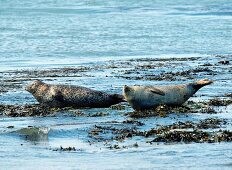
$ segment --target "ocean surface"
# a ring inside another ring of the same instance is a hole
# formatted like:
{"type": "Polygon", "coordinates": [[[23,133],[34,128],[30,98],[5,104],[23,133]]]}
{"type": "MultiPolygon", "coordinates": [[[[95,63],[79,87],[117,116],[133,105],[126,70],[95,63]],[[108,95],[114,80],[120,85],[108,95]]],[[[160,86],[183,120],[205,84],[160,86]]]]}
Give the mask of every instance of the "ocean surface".
{"type": "Polygon", "coordinates": [[[0,70],[32,67],[48,67],[53,66],[76,65],[88,62],[93,62],[106,59],[115,59],[129,57],[129,58],[149,56],[154,57],[162,55],[196,55],[225,54],[232,54],[232,1],[226,0],[174,0],[132,0],[128,1],[120,0],[72,0],[66,1],[48,0],[0,0],[0,70]]]}
{"type": "MultiPolygon", "coordinates": [[[[224,0],[115,0],[0,0],[0,82],[10,78],[12,72],[16,78],[15,70],[37,70],[57,68],[85,66],[105,64],[109,61],[114,61],[145,58],[169,58],[202,57],[205,61],[200,61],[187,65],[186,68],[198,63],[203,64],[209,62],[218,62],[213,56],[218,54],[227,56],[231,63],[232,47],[232,1],[224,0]]],[[[90,146],[88,142],[88,129],[99,123],[117,120],[122,122],[126,117],[121,115],[121,111],[113,111],[108,108],[102,111],[109,113],[109,116],[92,118],[88,117],[75,117],[63,112],[54,117],[24,117],[18,118],[0,117],[0,169],[144,169],[232,169],[232,143],[200,144],[196,143],[184,144],[163,144],[151,145],[146,143],[143,139],[137,138],[124,142],[123,145],[132,145],[137,141],[139,148],[134,148],[115,150],[110,150],[101,144],[97,143],[90,146]],[[43,135],[35,140],[27,140],[15,131],[29,126],[40,127],[43,135]],[[53,151],[61,146],[80,148],[80,151],[71,152],[53,151]],[[14,125],[13,129],[5,128],[14,125]]],[[[51,77],[42,77],[46,82],[57,83],[70,83],[74,85],[81,85],[100,90],[120,92],[123,84],[146,84],[145,80],[133,81],[118,78],[107,79],[108,72],[99,69],[97,73],[93,71],[89,74],[96,77],[84,77],[56,78],[53,82],[51,77]]],[[[0,104],[14,104],[37,103],[33,97],[21,88],[0,95],[0,104]]],[[[223,84],[215,83],[216,90],[212,87],[207,87],[196,96],[196,100],[202,100],[201,96],[208,95],[212,97],[232,91],[230,75],[228,71],[225,77],[215,77],[223,84]]],[[[211,115],[191,114],[187,119],[192,121],[212,117],[231,119],[231,106],[218,115],[211,115]]],[[[162,124],[172,123],[174,118],[178,120],[186,120],[186,116],[173,114],[168,118],[154,118],[142,120],[151,126],[154,122],[162,124]]],[[[90,109],[88,113],[99,111],[90,109]]],[[[226,129],[232,129],[231,123],[226,129]]],[[[132,111],[131,107],[127,110],[125,111],[132,111]]],[[[171,83],[166,80],[165,84],[171,83]]]]}

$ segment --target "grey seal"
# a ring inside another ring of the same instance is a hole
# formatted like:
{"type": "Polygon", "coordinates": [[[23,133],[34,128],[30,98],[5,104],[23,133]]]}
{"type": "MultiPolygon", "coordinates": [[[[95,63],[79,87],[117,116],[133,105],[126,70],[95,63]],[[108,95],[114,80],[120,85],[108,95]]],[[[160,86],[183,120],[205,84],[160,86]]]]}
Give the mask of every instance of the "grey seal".
{"type": "Polygon", "coordinates": [[[186,102],[187,100],[201,88],[206,85],[210,85],[213,81],[207,79],[203,79],[196,82],[191,83],[187,84],[176,85],[156,86],[124,86],[123,90],[123,94],[127,102],[131,105],[133,109],[137,110],[141,110],[150,109],[156,107],[161,104],[164,104],[170,106],[179,106],[186,102]]]}
{"type": "Polygon", "coordinates": [[[47,84],[39,80],[35,80],[32,84],[28,85],[25,89],[26,90],[32,94],[40,104],[45,106],[52,107],[56,107],[61,108],[65,107],[82,108],[86,107],[91,108],[99,108],[108,107],[112,105],[117,104],[123,101],[125,101],[123,96],[118,94],[108,94],[104,92],[93,90],[92,89],[80,86],[62,85],[57,85],[47,84]]]}

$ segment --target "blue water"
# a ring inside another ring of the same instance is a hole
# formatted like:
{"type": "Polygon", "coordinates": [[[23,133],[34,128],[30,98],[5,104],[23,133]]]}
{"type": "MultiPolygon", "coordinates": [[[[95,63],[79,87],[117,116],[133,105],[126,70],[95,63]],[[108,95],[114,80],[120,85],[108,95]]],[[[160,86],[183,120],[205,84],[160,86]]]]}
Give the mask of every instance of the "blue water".
{"type": "Polygon", "coordinates": [[[107,58],[116,58],[148,56],[156,57],[158,55],[171,55],[175,56],[181,54],[197,55],[224,54],[232,54],[232,1],[224,0],[204,0],[200,1],[196,0],[179,0],[175,1],[167,0],[132,0],[128,1],[118,0],[101,0],[95,1],[83,0],[85,1],[77,0],[62,1],[52,0],[29,0],[25,1],[17,0],[0,0],[0,68],[6,68],[24,67],[33,66],[38,67],[43,66],[76,64],[101,60],[107,58]]]}
{"type": "MultiPolygon", "coordinates": [[[[60,68],[70,66],[78,66],[86,64],[102,63],[107,60],[114,60],[149,57],[153,58],[164,57],[203,57],[204,60],[191,61],[185,63],[184,68],[196,67],[210,61],[217,64],[220,59],[215,57],[207,58],[215,54],[232,54],[232,1],[226,0],[65,0],[0,0],[0,72],[0,84],[3,77],[10,79],[11,73],[7,70],[24,69],[60,68]]],[[[128,118],[123,115],[123,111],[117,111],[107,108],[99,112],[108,112],[109,116],[97,118],[73,117],[66,113],[51,117],[32,117],[18,118],[0,117],[0,169],[144,169],[232,169],[232,143],[200,144],[151,144],[146,143],[146,139],[138,139],[134,138],[118,144],[129,146],[137,141],[140,147],[116,150],[109,150],[102,144],[88,145],[88,129],[95,125],[116,120],[120,122],[128,118]],[[24,136],[16,131],[29,126],[34,126],[48,129],[48,134],[42,135],[41,139],[34,141],[26,140],[24,136]],[[71,152],[51,151],[61,146],[66,147],[73,146],[83,151],[71,152]],[[13,125],[13,129],[6,128],[13,125]]],[[[146,84],[146,81],[127,80],[114,77],[106,78],[112,72],[105,70],[99,70],[88,73],[91,77],[54,78],[53,82],[51,77],[44,81],[51,83],[68,83],[76,84],[109,92],[115,91],[119,93],[123,84],[146,84]]],[[[212,117],[226,118],[230,121],[227,128],[231,130],[231,106],[226,109],[222,109],[221,114],[211,115],[205,114],[175,115],[165,118],[154,118],[142,120],[146,123],[145,128],[161,124],[168,124],[174,121],[197,120],[212,117]]],[[[193,100],[200,100],[202,96],[210,97],[232,92],[230,74],[226,65],[222,67],[226,75],[207,76],[216,80],[214,84],[202,89],[193,100]]],[[[10,104],[35,103],[35,99],[22,88],[17,91],[11,91],[0,95],[0,103],[10,104]]],[[[89,109],[87,113],[96,113],[100,110],[89,109]]],[[[132,110],[128,105],[126,112],[132,110]]],[[[152,81],[148,83],[162,83],[152,81]]],[[[174,65],[168,69],[174,69],[174,65]]],[[[17,77],[15,73],[12,77],[17,77]]]]}

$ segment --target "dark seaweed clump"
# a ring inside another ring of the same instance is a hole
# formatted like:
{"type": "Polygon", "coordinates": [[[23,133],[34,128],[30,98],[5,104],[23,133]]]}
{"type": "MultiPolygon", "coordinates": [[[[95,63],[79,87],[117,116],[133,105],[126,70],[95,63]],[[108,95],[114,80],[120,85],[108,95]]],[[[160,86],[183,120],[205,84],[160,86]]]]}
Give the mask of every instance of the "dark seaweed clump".
{"type": "Polygon", "coordinates": [[[93,139],[99,141],[97,142],[107,141],[111,141],[115,140],[118,141],[122,141],[128,138],[130,138],[134,136],[138,136],[142,135],[140,133],[142,132],[137,131],[137,128],[135,127],[128,127],[116,128],[118,127],[107,125],[109,126],[101,125],[95,125],[94,128],[89,131],[89,137],[93,139]]]}
{"type": "Polygon", "coordinates": [[[137,126],[141,126],[145,125],[145,124],[139,121],[133,119],[129,119],[124,121],[121,123],[128,124],[132,124],[137,126]]]}
{"type": "MultiPolygon", "coordinates": [[[[146,73],[145,75],[143,71],[141,71],[141,68],[136,68],[132,70],[126,70],[121,74],[123,75],[116,75],[116,77],[118,77],[127,79],[132,80],[147,80],[164,81],[162,80],[170,81],[181,80],[182,78],[189,79],[194,79],[196,75],[202,73],[206,75],[215,75],[216,73],[212,70],[206,67],[201,67],[197,68],[189,69],[188,70],[173,72],[175,71],[167,72],[162,72],[158,74],[146,73]]],[[[157,67],[156,65],[155,67],[149,66],[151,67],[146,67],[146,69],[153,69],[157,67]]],[[[144,69],[143,67],[142,69],[144,69]]]]}
{"type": "Polygon", "coordinates": [[[127,108],[125,106],[120,104],[115,104],[117,105],[112,105],[110,108],[113,110],[125,110],[127,108]]]}
{"type": "MultiPolygon", "coordinates": [[[[185,105],[172,107],[171,106],[161,105],[155,108],[150,110],[140,111],[135,111],[127,113],[125,113],[126,116],[130,116],[132,118],[141,118],[152,117],[156,116],[165,117],[172,113],[207,113],[211,114],[213,113],[217,113],[212,106],[226,106],[232,103],[231,99],[226,100],[217,98],[219,99],[212,99],[208,101],[210,102],[198,102],[188,101],[185,105]]],[[[17,117],[38,116],[46,116],[54,114],[55,112],[62,111],[68,111],[73,110],[73,108],[69,107],[63,108],[49,108],[45,106],[39,104],[23,105],[7,105],[1,104],[0,107],[0,114],[11,117],[17,117]]],[[[103,112],[98,112],[91,114],[86,114],[78,110],[74,109],[74,114],[76,116],[98,117],[109,116],[109,113],[103,112]]],[[[110,107],[112,108],[110,109],[119,110],[125,110],[125,106],[123,105],[115,105],[110,107]]]]}
{"type": "Polygon", "coordinates": [[[154,117],[158,116],[161,117],[165,117],[172,113],[184,113],[182,114],[191,113],[204,113],[213,114],[217,113],[214,109],[214,108],[209,105],[213,105],[209,102],[198,102],[188,101],[187,103],[181,106],[173,106],[161,105],[153,109],[141,111],[135,111],[127,113],[125,114],[133,118],[137,118],[154,117]]]}
{"type": "Polygon", "coordinates": [[[180,121],[171,125],[162,126],[157,129],[152,129],[144,132],[144,136],[146,137],[153,136],[159,134],[165,133],[173,130],[180,129],[185,129],[183,130],[190,129],[196,130],[203,129],[211,129],[220,128],[221,126],[226,124],[227,122],[223,119],[208,118],[208,119],[203,120],[199,121],[201,122],[195,123],[191,121],[181,122],[180,121]]]}
{"type": "Polygon", "coordinates": [[[195,113],[197,112],[195,108],[192,108],[186,105],[180,106],[179,107],[177,106],[173,107],[165,105],[161,105],[153,109],[141,111],[136,111],[130,112],[125,115],[127,115],[133,118],[138,118],[153,117],[159,116],[161,117],[165,117],[169,115],[167,114],[176,113],[195,113]]]}
{"type": "Polygon", "coordinates": [[[64,147],[60,146],[60,148],[51,149],[54,151],[70,151],[68,152],[75,151],[82,151],[79,149],[74,148],[76,147],[64,147]]]}
{"type": "Polygon", "coordinates": [[[96,112],[98,113],[90,114],[89,113],[88,117],[99,117],[108,116],[109,114],[110,113],[100,112],[96,112]]]}
{"type": "Polygon", "coordinates": [[[137,142],[132,145],[126,146],[121,146],[117,144],[113,144],[112,146],[110,143],[108,147],[110,150],[117,149],[115,150],[120,149],[126,149],[134,147],[134,148],[138,148],[139,146],[137,142]]]}
{"type": "MultiPolygon", "coordinates": [[[[99,142],[101,141],[105,142],[114,141],[122,141],[126,140],[135,136],[139,136],[147,138],[148,137],[155,137],[151,142],[202,142],[213,141],[213,137],[214,132],[201,131],[204,129],[217,129],[227,124],[227,123],[224,119],[208,118],[197,123],[190,121],[182,122],[178,122],[170,125],[162,126],[158,128],[151,128],[150,130],[142,131],[138,130],[137,126],[119,127],[112,125],[95,125],[94,128],[89,131],[89,137],[99,142]]],[[[230,141],[230,134],[228,131],[227,136],[223,135],[219,136],[219,133],[217,133],[218,140],[215,139],[214,141],[230,141]]],[[[143,126],[142,124],[139,125],[143,126]]]]}
{"type": "Polygon", "coordinates": [[[215,98],[210,100],[209,101],[209,105],[216,106],[227,106],[231,104],[232,104],[232,99],[225,99],[215,98]]]}
{"type": "Polygon", "coordinates": [[[44,107],[40,105],[0,105],[0,112],[4,113],[2,114],[4,115],[12,117],[19,117],[36,116],[46,116],[50,114],[52,114],[51,113],[48,108],[44,107]]]}
{"type": "Polygon", "coordinates": [[[231,142],[232,140],[232,132],[230,131],[225,130],[223,131],[221,130],[213,132],[208,132],[195,130],[193,131],[170,131],[157,136],[157,137],[150,142],[158,142],[171,143],[176,142],[191,143],[189,142],[201,143],[205,142],[212,143],[225,141],[226,142],[231,142]]]}
{"type": "Polygon", "coordinates": [[[219,64],[228,65],[230,64],[229,60],[222,60],[218,62],[219,64]]]}

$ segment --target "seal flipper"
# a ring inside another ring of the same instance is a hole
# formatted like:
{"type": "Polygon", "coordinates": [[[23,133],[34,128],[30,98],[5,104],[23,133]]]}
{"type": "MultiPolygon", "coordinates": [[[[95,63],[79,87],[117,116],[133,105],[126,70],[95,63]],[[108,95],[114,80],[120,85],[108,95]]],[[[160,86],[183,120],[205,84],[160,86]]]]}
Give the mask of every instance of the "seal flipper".
{"type": "Polygon", "coordinates": [[[163,96],[165,95],[165,92],[157,88],[153,87],[149,87],[148,90],[153,93],[163,96]]]}

